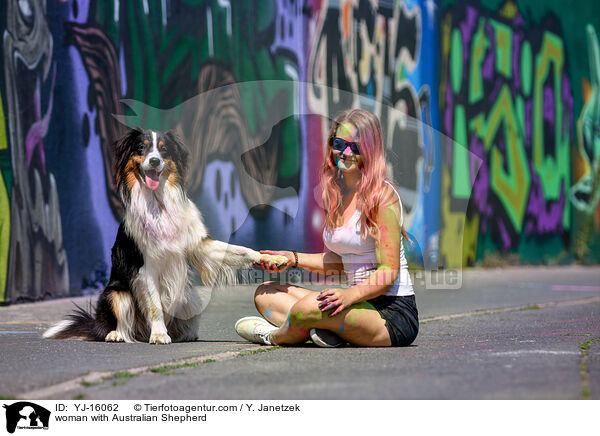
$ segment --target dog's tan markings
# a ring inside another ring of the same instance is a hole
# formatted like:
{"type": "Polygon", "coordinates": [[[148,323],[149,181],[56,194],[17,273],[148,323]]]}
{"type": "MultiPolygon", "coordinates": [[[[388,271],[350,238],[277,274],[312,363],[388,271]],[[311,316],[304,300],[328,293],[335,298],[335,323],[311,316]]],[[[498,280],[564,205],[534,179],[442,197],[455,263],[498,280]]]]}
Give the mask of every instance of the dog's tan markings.
{"type": "Polygon", "coordinates": [[[147,140],[144,140],[143,142],[145,145],[149,145],[149,140],[145,139],[147,140]]]}
{"type": "Polygon", "coordinates": [[[132,156],[129,160],[127,164],[125,169],[126,177],[126,185],[129,190],[133,189],[134,186],[139,177],[138,165],[142,165],[144,158],[143,156],[132,156]]]}
{"type": "Polygon", "coordinates": [[[160,142],[159,140],[158,147],[160,150],[163,146],[164,148],[164,141],[161,140],[160,142]]]}
{"type": "Polygon", "coordinates": [[[133,329],[135,321],[135,304],[131,294],[126,291],[111,291],[108,296],[109,303],[113,314],[117,321],[115,329],[109,332],[105,338],[105,342],[134,342],[133,337],[135,334],[133,329]]]}
{"type": "Polygon", "coordinates": [[[119,292],[115,291],[110,293],[108,298],[111,306],[112,311],[114,315],[117,320],[117,324],[120,321],[119,316],[120,318],[120,314],[119,307],[120,305],[123,292],[119,292]]]}
{"type": "Polygon", "coordinates": [[[169,159],[165,159],[165,170],[169,172],[168,173],[167,182],[172,186],[173,186],[179,183],[179,176],[177,171],[177,167],[174,161],[173,161],[169,159]]]}

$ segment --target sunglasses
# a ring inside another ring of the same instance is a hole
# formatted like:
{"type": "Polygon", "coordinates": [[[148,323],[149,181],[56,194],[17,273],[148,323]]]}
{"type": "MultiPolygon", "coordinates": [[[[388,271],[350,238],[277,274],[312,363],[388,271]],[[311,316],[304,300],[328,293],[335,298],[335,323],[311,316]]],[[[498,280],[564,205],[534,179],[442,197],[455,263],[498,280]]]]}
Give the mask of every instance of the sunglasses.
{"type": "Polygon", "coordinates": [[[335,150],[343,152],[349,146],[353,154],[359,155],[360,153],[359,148],[359,144],[355,142],[350,142],[338,137],[333,137],[331,141],[331,144],[334,150],[335,150]]]}

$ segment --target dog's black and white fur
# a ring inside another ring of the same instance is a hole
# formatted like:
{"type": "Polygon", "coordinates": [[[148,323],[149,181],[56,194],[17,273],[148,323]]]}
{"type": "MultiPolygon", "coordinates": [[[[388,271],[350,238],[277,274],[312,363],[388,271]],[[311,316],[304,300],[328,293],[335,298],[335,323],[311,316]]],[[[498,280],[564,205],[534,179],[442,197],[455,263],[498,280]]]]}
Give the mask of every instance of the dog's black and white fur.
{"type": "Polygon", "coordinates": [[[124,219],[118,230],[116,241],[112,249],[112,267],[109,282],[98,300],[94,315],[80,308],[74,313],[45,332],[43,337],[61,339],[71,338],[117,342],[145,341],[163,344],[174,342],[198,339],[198,323],[203,304],[200,288],[192,286],[189,281],[190,265],[197,269],[205,285],[221,284],[232,276],[232,268],[250,266],[265,256],[273,263],[282,264],[287,261],[286,257],[263,255],[248,248],[228,244],[209,238],[199,210],[187,196],[183,186],[187,165],[187,151],[177,136],[170,132],[145,131],[133,129],[115,143],[117,186],[125,208],[124,219]]]}

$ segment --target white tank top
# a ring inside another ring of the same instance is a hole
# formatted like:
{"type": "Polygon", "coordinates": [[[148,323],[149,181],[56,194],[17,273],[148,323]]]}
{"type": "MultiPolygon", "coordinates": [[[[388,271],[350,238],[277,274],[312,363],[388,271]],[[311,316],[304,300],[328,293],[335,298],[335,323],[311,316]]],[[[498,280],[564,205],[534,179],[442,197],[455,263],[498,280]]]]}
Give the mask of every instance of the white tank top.
{"type": "MultiPolygon", "coordinates": [[[[325,229],[323,233],[323,240],[327,249],[337,254],[341,257],[349,286],[353,286],[364,281],[377,269],[375,241],[370,234],[363,240],[360,231],[360,220],[361,212],[357,209],[345,226],[335,228],[331,233],[325,229]]],[[[400,273],[390,288],[382,295],[395,296],[403,296],[414,295],[412,282],[408,270],[403,244],[400,243],[400,273]]],[[[399,195],[393,186],[386,181],[398,196],[400,204],[401,225],[403,221],[402,205],[399,195]]]]}

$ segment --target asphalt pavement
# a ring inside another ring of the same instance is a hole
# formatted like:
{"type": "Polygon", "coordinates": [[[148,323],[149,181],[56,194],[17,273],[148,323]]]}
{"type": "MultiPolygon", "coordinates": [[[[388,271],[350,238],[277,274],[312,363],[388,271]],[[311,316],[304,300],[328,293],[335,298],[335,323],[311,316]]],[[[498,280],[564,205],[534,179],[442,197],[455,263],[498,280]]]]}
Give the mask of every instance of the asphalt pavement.
{"type": "Polygon", "coordinates": [[[0,398],[28,399],[461,399],[600,399],[600,267],[526,267],[463,271],[461,289],[433,288],[431,277],[417,277],[415,285],[421,325],[419,335],[412,346],[403,348],[361,348],[349,346],[337,349],[322,349],[310,343],[294,347],[268,347],[252,344],[239,338],[232,327],[239,317],[257,314],[252,301],[253,286],[235,286],[217,291],[203,314],[201,340],[163,346],[140,343],[130,344],[41,339],[41,333],[71,310],[73,303],[87,304],[90,296],[0,307],[0,398]]]}

